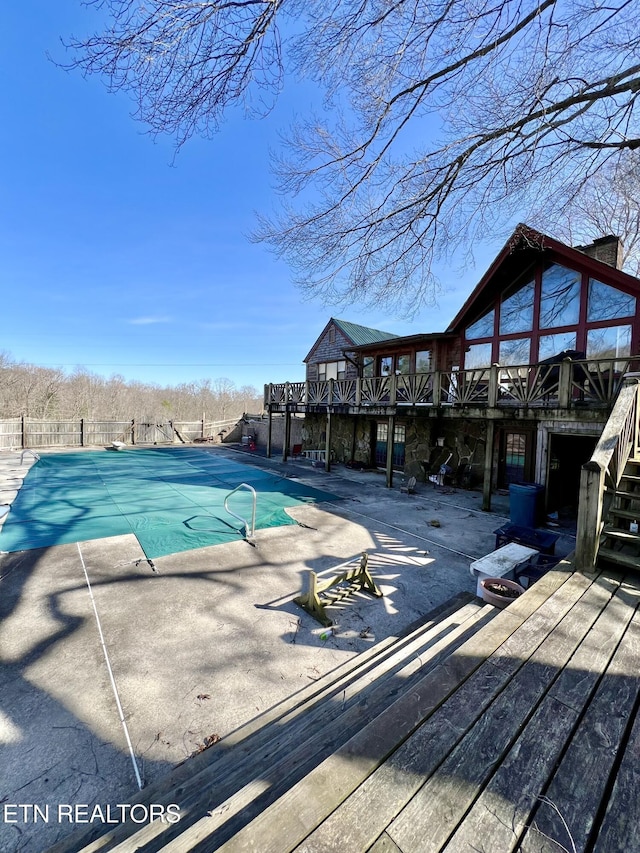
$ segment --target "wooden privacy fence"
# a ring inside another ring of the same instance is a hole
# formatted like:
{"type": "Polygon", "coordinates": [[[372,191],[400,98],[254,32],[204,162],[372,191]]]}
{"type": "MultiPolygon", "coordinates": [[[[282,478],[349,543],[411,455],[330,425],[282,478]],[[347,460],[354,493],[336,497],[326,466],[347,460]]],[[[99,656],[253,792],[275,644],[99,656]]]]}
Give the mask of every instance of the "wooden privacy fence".
{"type": "Polygon", "coordinates": [[[139,420],[135,419],[98,421],[84,418],[64,420],[48,420],[19,417],[0,420],[0,449],[35,447],[41,448],[62,447],[103,446],[116,441],[134,445],[179,444],[209,437],[216,439],[222,429],[227,429],[236,423],[236,419],[222,422],[190,421],[139,420]]]}

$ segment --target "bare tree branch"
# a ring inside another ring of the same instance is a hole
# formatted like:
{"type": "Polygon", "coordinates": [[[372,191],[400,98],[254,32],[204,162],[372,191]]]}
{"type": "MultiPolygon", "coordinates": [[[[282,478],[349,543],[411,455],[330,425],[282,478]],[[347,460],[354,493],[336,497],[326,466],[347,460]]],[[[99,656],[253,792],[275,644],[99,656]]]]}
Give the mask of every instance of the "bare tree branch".
{"type": "Polygon", "coordinates": [[[520,222],[537,211],[539,227],[546,227],[540,199],[556,211],[563,210],[599,169],[612,168],[640,146],[637,103],[640,90],[640,19],[632,0],[481,0],[348,0],[328,4],[325,0],[201,0],[103,0],[112,23],[104,33],[70,42],[76,68],[104,76],[110,89],[130,91],[137,103],[136,115],[155,133],[170,132],[180,147],[193,134],[209,135],[218,129],[226,111],[239,105],[258,115],[268,112],[290,72],[314,81],[325,96],[320,116],[306,116],[291,129],[273,163],[283,204],[273,216],[263,216],[255,234],[289,262],[304,293],[329,300],[390,305],[410,313],[433,301],[439,287],[433,272],[435,262],[468,256],[475,240],[504,234],[515,216],[520,222]]]}

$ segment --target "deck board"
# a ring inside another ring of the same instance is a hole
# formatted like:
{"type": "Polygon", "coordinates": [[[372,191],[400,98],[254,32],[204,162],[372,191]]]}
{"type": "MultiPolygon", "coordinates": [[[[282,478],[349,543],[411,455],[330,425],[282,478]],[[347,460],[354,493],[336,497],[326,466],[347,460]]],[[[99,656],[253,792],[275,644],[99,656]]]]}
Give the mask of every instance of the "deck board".
{"type": "MultiPolygon", "coordinates": [[[[521,636],[521,641],[516,643],[509,641],[488,661],[491,666],[496,658],[503,666],[506,659],[502,651],[505,646],[513,656],[507,671],[510,675],[519,663],[519,668],[492,704],[405,808],[388,831],[391,837],[405,853],[421,853],[425,850],[440,850],[463,820],[498,765],[504,759],[522,731],[534,716],[534,723],[540,724],[534,713],[542,699],[593,624],[604,603],[599,584],[592,584],[571,609],[564,613],[527,661],[521,660],[530,650],[530,643],[539,639],[540,619],[533,618],[511,637],[521,636]]],[[[550,612],[558,615],[558,605],[554,609],[546,608],[544,615],[547,626],[554,623],[550,612]]],[[[570,588],[567,583],[563,588],[568,604],[570,588]]]]}
{"type": "MultiPolygon", "coordinates": [[[[501,766],[480,795],[445,849],[449,853],[474,851],[507,853],[514,849],[562,752],[574,729],[632,614],[621,612],[621,599],[615,595],[606,602],[603,610],[569,662],[569,666],[564,668],[501,766]]],[[[604,601],[609,594],[607,579],[603,577],[601,587],[594,586],[594,594],[604,601]]]]}
{"type": "MultiPolygon", "coordinates": [[[[299,847],[300,853],[317,853],[338,848],[342,842],[348,850],[366,850],[395,817],[447,755],[473,726],[512,677],[514,668],[505,664],[506,655],[498,658],[504,665],[500,667],[493,663],[492,655],[508,643],[513,650],[513,635],[521,634],[517,644],[521,655],[532,653],[547,635],[541,633],[539,620],[529,627],[526,609],[521,605],[518,616],[512,620],[511,632],[503,632],[491,642],[487,642],[488,632],[500,630],[501,624],[497,618],[469,644],[469,650],[483,651],[485,661],[434,714],[379,767],[336,812],[323,822],[299,847]]],[[[535,614],[540,607],[545,606],[545,623],[548,627],[557,623],[580,599],[591,582],[577,575],[569,577],[545,577],[545,582],[528,601],[528,615],[535,614]],[[556,601],[553,609],[547,605],[549,595],[556,601]]],[[[515,611],[510,606],[502,615],[512,617],[515,611]]],[[[445,666],[455,667],[457,659],[454,655],[445,666]]]]}
{"type": "Polygon", "coordinates": [[[640,825],[640,798],[638,794],[640,787],[640,714],[636,713],[628,742],[618,772],[601,828],[594,846],[594,853],[611,853],[611,851],[625,851],[625,853],[637,853],[640,849],[640,836],[637,829],[640,825]]]}
{"type": "Polygon", "coordinates": [[[636,670],[640,652],[640,620],[634,615],[561,762],[546,792],[545,798],[536,811],[533,824],[520,845],[523,851],[553,850],[558,849],[551,839],[570,849],[584,850],[606,793],[628,722],[638,698],[640,684],[636,670]]]}

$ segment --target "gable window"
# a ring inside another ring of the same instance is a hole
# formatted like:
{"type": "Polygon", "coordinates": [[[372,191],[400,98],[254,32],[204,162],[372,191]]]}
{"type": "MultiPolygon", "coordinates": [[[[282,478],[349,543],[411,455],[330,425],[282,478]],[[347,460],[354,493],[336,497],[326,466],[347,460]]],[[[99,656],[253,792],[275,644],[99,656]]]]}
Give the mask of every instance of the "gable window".
{"type": "MultiPolygon", "coordinates": [[[[587,264],[577,264],[581,269],[572,269],[567,265],[542,259],[537,260],[535,272],[532,265],[521,272],[505,286],[504,278],[493,281],[493,301],[489,306],[485,301],[484,314],[479,317],[469,309],[468,317],[478,319],[462,330],[460,345],[464,354],[464,369],[473,370],[484,368],[494,362],[506,366],[522,365],[554,360],[555,356],[568,352],[575,359],[613,359],[619,365],[635,350],[636,319],[640,304],[640,297],[621,289],[626,284],[608,283],[615,277],[602,272],[603,281],[589,277],[587,264]]],[[[418,372],[418,356],[416,352],[416,372],[418,372]]]]}
{"type": "Polygon", "coordinates": [[[533,280],[502,300],[500,311],[500,317],[499,330],[501,334],[508,334],[532,331],[533,324],[534,282],[533,280]]]}
{"type": "Polygon", "coordinates": [[[636,309],[636,298],[615,288],[593,279],[589,282],[587,319],[589,322],[596,321],[606,321],[635,315],[636,309]]]}
{"type": "Polygon", "coordinates": [[[467,328],[465,334],[466,338],[469,340],[491,337],[494,332],[495,310],[493,309],[478,320],[467,328]]]}
{"type": "Polygon", "coordinates": [[[558,265],[552,265],[542,274],[542,284],[540,310],[540,328],[549,328],[576,325],[579,319],[581,273],[558,265]]]}

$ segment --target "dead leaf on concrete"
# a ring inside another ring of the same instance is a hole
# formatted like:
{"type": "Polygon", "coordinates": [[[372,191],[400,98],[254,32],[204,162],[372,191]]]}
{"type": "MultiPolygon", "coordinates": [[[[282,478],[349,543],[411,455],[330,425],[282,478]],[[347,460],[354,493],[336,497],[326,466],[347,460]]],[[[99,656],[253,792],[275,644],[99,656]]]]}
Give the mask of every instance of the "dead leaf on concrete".
{"type": "Polygon", "coordinates": [[[218,734],[214,733],[204,738],[204,743],[198,744],[196,749],[193,753],[192,752],[190,758],[204,751],[215,744],[221,740],[221,738],[218,734]]]}

